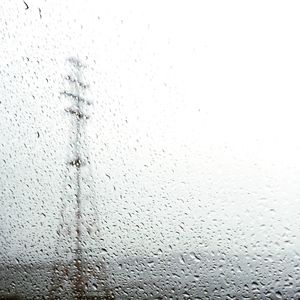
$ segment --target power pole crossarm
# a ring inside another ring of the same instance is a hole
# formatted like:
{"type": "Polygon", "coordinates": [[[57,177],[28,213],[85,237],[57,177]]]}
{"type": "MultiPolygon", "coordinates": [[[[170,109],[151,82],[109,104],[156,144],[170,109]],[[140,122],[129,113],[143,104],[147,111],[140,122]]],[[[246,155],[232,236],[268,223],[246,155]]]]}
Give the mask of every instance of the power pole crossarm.
{"type": "Polygon", "coordinates": [[[67,97],[71,97],[72,98],[76,101],[84,103],[88,105],[91,105],[92,103],[92,102],[86,99],[79,96],[80,95],[75,95],[69,92],[65,91],[64,91],[59,94],[61,94],[67,97]]]}
{"type": "Polygon", "coordinates": [[[69,107],[71,108],[66,108],[65,111],[70,113],[76,116],[77,118],[82,119],[89,119],[89,116],[81,111],[79,108],[75,107],[69,107]]]}

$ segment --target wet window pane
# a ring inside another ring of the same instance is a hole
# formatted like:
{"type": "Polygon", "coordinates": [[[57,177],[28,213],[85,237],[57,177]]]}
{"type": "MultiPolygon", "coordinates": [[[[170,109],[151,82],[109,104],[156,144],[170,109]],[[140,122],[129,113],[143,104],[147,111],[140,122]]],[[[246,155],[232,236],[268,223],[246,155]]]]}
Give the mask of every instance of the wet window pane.
{"type": "Polygon", "coordinates": [[[300,22],[297,3],[221,1],[206,2],[162,1],[113,1],[5,0],[0,2],[0,79],[0,234],[0,299],[300,299],[299,235],[300,187],[299,96],[300,69],[298,28],[300,22]]]}

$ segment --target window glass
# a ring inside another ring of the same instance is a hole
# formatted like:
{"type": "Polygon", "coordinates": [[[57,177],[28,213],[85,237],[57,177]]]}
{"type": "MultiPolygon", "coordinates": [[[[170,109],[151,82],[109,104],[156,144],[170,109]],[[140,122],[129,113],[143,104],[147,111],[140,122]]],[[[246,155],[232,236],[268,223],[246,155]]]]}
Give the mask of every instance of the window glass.
{"type": "Polygon", "coordinates": [[[299,6],[298,2],[224,1],[138,1],[24,0],[16,1],[2,0],[0,4],[0,128],[0,298],[15,299],[300,299],[299,237],[300,219],[300,199],[299,85],[300,79],[299,6]]]}

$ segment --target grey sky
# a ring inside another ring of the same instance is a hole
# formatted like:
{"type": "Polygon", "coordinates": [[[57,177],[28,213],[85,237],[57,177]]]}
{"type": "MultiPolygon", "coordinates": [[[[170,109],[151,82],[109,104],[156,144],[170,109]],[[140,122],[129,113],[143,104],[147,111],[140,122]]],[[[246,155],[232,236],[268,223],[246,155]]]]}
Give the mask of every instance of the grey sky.
{"type": "Polygon", "coordinates": [[[245,245],[255,251],[263,251],[266,245],[275,251],[299,247],[300,171],[298,128],[299,96],[299,7],[297,2],[252,1],[246,4],[240,1],[174,1],[80,1],[26,1],[30,9],[26,10],[23,1],[4,1],[0,3],[0,52],[0,90],[1,134],[0,138],[1,236],[1,255],[12,255],[25,251],[48,250],[47,245],[51,245],[58,220],[59,198],[63,193],[67,171],[64,164],[68,157],[68,141],[70,122],[64,111],[69,102],[58,94],[65,88],[63,77],[69,72],[64,60],[70,56],[78,56],[88,64],[85,76],[91,87],[89,96],[94,102],[91,119],[87,127],[94,185],[95,204],[100,212],[100,227],[102,240],[97,243],[113,252],[141,252],[198,249],[202,247],[242,250],[245,245]]]}

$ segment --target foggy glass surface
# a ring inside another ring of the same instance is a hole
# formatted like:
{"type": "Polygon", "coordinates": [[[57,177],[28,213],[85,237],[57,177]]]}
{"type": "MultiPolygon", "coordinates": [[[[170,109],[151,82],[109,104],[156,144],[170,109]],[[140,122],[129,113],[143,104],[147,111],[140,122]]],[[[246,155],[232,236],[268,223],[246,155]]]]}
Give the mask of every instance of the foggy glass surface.
{"type": "Polygon", "coordinates": [[[300,75],[299,2],[183,1],[136,1],[24,0],[16,1],[2,0],[0,4],[0,128],[0,299],[153,299],[300,299],[300,200],[299,89],[300,75]]]}

